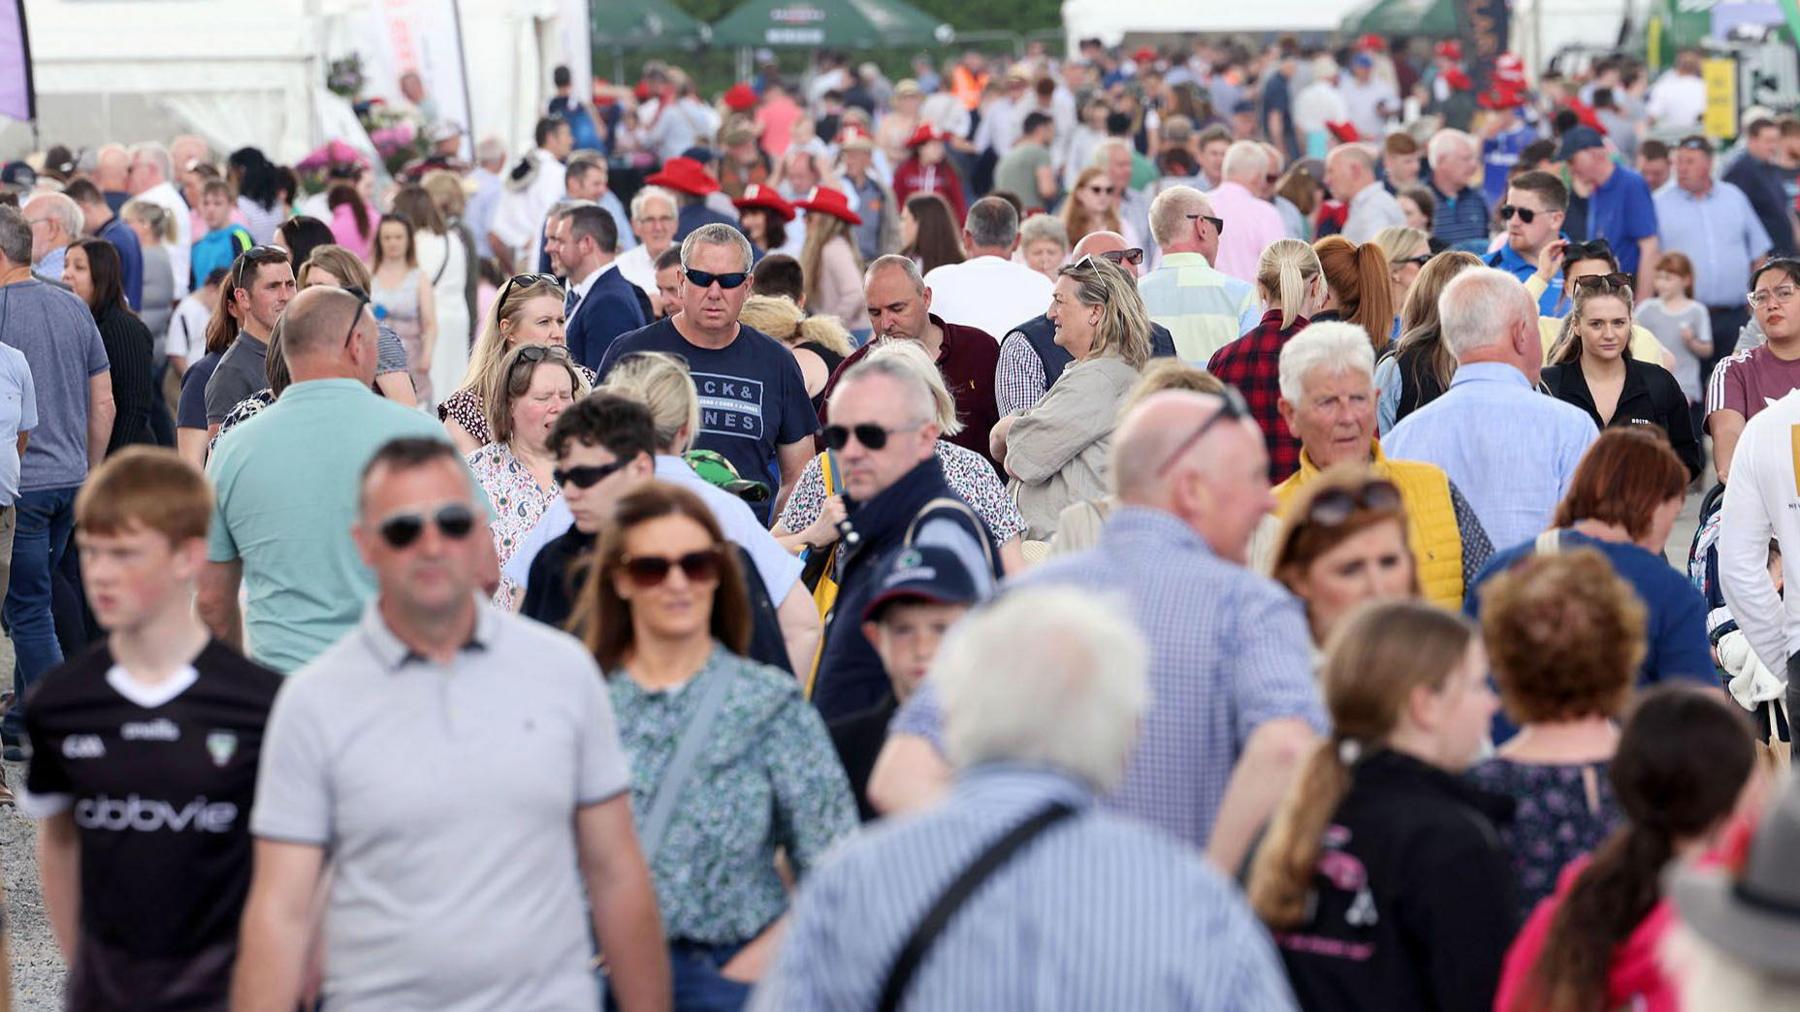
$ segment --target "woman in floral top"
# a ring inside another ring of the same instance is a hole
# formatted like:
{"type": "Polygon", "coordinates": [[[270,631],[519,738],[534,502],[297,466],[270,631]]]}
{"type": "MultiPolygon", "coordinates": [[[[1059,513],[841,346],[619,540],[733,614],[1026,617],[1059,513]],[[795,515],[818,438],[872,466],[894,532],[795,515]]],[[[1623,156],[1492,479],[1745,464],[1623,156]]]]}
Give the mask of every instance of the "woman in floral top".
{"type": "MultiPolygon", "coordinates": [[[[588,392],[588,386],[562,346],[523,345],[508,353],[485,396],[490,409],[487,423],[497,440],[467,455],[467,462],[493,508],[492,530],[500,563],[503,568],[524,536],[532,529],[561,492],[553,479],[555,460],[547,445],[550,430],[564,409],[588,392]]],[[[516,606],[522,587],[503,576],[494,603],[507,610],[516,606]]]]}
{"type": "Polygon", "coordinates": [[[632,804],[641,832],[669,765],[701,702],[712,690],[726,693],[678,799],[665,833],[647,854],[670,952],[676,1009],[733,1009],[741,1007],[774,950],[776,924],[787,910],[788,894],[775,862],[780,851],[796,876],[803,879],[827,849],[857,825],[851,791],[822,721],[790,676],[742,657],[750,636],[749,606],[738,564],[710,511],[692,491],[654,481],[622,498],[597,548],[598,577],[587,582],[576,610],[595,656],[608,678],[618,730],[632,767],[632,804]]]}
{"type": "MultiPolygon", "coordinates": [[[[518,275],[508,280],[492,303],[475,346],[462,385],[438,404],[438,415],[457,448],[467,455],[496,440],[490,429],[490,415],[486,393],[496,382],[508,353],[522,345],[565,347],[564,289],[559,281],[548,274],[518,275]]],[[[592,371],[576,363],[575,368],[588,389],[595,385],[596,377],[592,371]]]]}
{"type": "Polygon", "coordinates": [[[1521,730],[1501,744],[1495,757],[1475,766],[1468,775],[1480,787],[1515,799],[1515,819],[1499,828],[1516,870],[1514,897],[1521,920],[1556,889],[1559,874],[1568,863],[1591,852],[1624,820],[1609,779],[1609,767],[1621,735],[1615,719],[1629,696],[1645,646],[1645,610],[1630,586],[1592,549],[1532,556],[1482,586],[1482,620],[1489,657],[1507,714],[1519,723],[1521,730]]]}

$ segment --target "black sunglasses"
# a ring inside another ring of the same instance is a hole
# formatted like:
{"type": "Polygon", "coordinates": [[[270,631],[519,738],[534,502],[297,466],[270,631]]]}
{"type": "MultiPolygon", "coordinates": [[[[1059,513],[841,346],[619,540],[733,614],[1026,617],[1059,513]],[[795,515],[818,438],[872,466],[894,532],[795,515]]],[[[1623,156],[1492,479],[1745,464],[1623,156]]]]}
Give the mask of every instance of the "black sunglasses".
{"type": "Polygon", "coordinates": [[[673,570],[679,568],[689,583],[712,583],[718,580],[723,561],[722,550],[716,546],[711,548],[687,553],[675,558],[659,556],[628,556],[621,559],[620,566],[634,584],[641,589],[649,589],[665,582],[673,570]]]}
{"type": "Polygon", "coordinates": [[[567,468],[555,468],[552,472],[553,484],[559,488],[569,484],[581,489],[589,489],[627,466],[631,461],[626,458],[609,464],[578,466],[567,468]]]}
{"type": "Polygon", "coordinates": [[[709,288],[716,282],[722,289],[731,290],[742,286],[751,276],[749,272],[732,272],[716,274],[692,268],[683,267],[684,273],[689,283],[703,289],[709,288]]]}
{"type": "Polygon", "coordinates": [[[1120,250],[1105,252],[1098,254],[1103,258],[1114,263],[1126,263],[1136,266],[1141,265],[1144,259],[1145,252],[1142,248],[1132,247],[1120,250]]]}
{"type": "Polygon", "coordinates": [[[1205,436],[1210,429],[1223,420],[1237,420],[1251,417],[1247,404],[1242,395],[1235,387],[1227,385],[1220,395],[1223,402],[1222,407],[1204,422],[1168,456],[1156,472],[1158,478],[1165,476],[1184,455],[1205,436]]]}
{"type": "Polygon", "coordinates": [[[1326,527],[1333,527],[1343,524],[1359,509],[1382,511],[1399,510],[1402,505],[1401,496],[1396,486],[1387,480],[1372,480],[1357,489],[1334,489],[1320,494],[1313,501],[1307,513],[1307,522],[1326,527]]]}
{"type": "Polygon", "coordinates": [[[1572,285],[1575,289],[1597,291],[1630,290],[1635,280],[1630,275],[1615,272],[1601,275],[1588,275],[1574,279],[1572,285]]]}
{"type": "Polygon", "coordinates": [[[1408,264],[1412,264],[1423,266],[1431,260],[1434,254],[1430,252],[1426,252],[1407,258],[1391,261],[1394,266],[1400,266],[1408,264]]]}
{"type": "Polygon", "coordinates": [[[345,337],[343,347],[348,348],[355,335],[364,311],[371,303],[368,294],[358,287],[349,286],[342,289],[356,298],[358,303],[345,337]]]}
{"type": "Polygon", "coordinates": [[[250,247],[238,256],[232,265],[231,276],[231,289],[242,288],[242,281],[250,265],[260,266],[266,264],[281,262],[290,262],[289,252],[281,247],[265,244],[250,247]]]}
{"type": "Polygon", "coordinates": [[[1508,204],[1500,206],[1499,215],[1502,221],[1509,221],[1516,215],[1523,224],[1531,224],[1539,212],[1531,209],[1508,204]]]}
{"type": "Polygon", "coordinates": [[[1224,223],[1223,219],[1215,216],[1195,214],[1189,214],[1185,216],[1190,220],[1203,220],[1209,222],[1214,228],[1216,234],[1223,234],[1224,223]]]}
{"type": "Polygon", "coordinates": [[[496,301],[496,305],[504,306],[506,298],[514,286],[527,287],[541,283],[553,285],[560,291],[563,287],[560,279],[553,275],[545,273],[526,273],[510,276],[502,288],[496,301]]]}
{"type": "Polygon", "coordinates": [[[848,427],[841,425],[828,425],[821,432],[827,446],[834,451],[841,451],[849,442],[852,436],[863,446],[871,450],[881,450],[886,446],[890,435],[915,430],[922,427],[918,424],[890,429],[872,423],[848,427]]]}
{"type": "Polygon", "coordinates": [[[438,508],[435,513],[409,512],[396,514],[382,521],[377,530],[385,542],[394,549],[404,549],[415,543],[422,535],[428,522],[435,523],[440,533],[451,540],[460,540],[468,536],[474,528],[475,518],[470,506],[460,503],[451,503],[438,508]]]}
{"type": "Polygon", "coordinates": [[[516,371],[522,367],[534,365],[548,360],[569,358],[565,348],[553,345],[524,345],[517,350],[512,369],[516,371]]]}

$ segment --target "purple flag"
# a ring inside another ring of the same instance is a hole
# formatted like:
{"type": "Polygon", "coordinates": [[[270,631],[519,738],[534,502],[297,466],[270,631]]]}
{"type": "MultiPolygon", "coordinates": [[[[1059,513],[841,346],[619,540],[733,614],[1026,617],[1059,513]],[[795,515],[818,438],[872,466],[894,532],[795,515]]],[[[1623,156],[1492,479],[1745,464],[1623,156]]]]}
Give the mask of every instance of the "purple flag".
{"type": "Polygon", "coordinates": [[[32,82],[23,0],[0,0],[0,116],[25,121],[35,119],[35,97],[32,82]]]}

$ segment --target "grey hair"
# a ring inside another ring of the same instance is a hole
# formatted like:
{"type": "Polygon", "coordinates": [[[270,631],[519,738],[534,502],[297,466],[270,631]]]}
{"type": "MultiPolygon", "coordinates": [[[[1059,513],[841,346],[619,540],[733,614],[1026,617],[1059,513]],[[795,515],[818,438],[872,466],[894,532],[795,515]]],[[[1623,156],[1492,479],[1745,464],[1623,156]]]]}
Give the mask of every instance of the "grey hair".
{"type": "Polygon", "coordinates": [[[1800,981],[1753,967],[1731,952],[1696,932],[1692,927],[1677,920],[1661,943],[1658,961],[1663,972],[1678,985],[1682,1007],[1694,1009],[1755,1010],[1762,1012],[1795,1012],[1800,1009],[1800,981]]]}
{"type": "Polygon", "coordinates": [[[1210,202],[1204,193],[1193,187],[1185,185],[1176,185],[1163,190],[1152,201],[1148,215],[1152,237],[1160,248],[1169,245],[1188,225],[1187,215],[1192,213],[1211,214],[1210,202]]]}
{"type": "Polygon", "coordinates": [[[1268,155],[1261,145],[1253,141],[1241,140],[1235,142],[1228,148],[1223,163],[1222,172],[1225,178],[1237,181],[1257,181],[1268,170],[1268,155]]]}
{"type": "Polygon", "coordinates": [[[1427,151],[1428,163],[1435,168],[1446,151],[1452,144],[1459,144],[1472,153],[1479,152],[1480,148],[1471,135],[1463,131],[1452,128],[1446,128],[1438,131],[1428,142],[1427,151]]]}
{"type": "Polygon", "coordinates": [[[666,201],[672,213],[678,211],[680,205],[674,193],[664,188],[656,186],[645,186],[634,195],[631,201],[629,211],[630,216],[634,221],[641,217],[644,208],[649,201],[658,199],[666,201]]]}
{"type": "Polygon", "coordinates": [[[864,289],[879,271],[900,269],[919,292],[923,292],[926,287],[918,265],[911,257],[899,254],[888,254],[876,258],[869,265],[864,274],[864,289]]]}
{"type": "Polygon", "coordinates": [[[1468,268],[1445,285],[1438,304],[1441,334],[1453,353],[1460,359],[1468,353],[1501,343],[1521,321],[1527,322],[1535,329],[1536,305],[1522,284],[1511,274],[1495,268],[1468,268]]]}
{"type": "Polygon", "coordinates": [[[703,225],[688,234],[681,244],[681,262],[684,268],[692,263],[697,249],[702,246],[732,247],[740,254],[745,272],[753,266],[754,255],[748,239],[739,229],[732,225],[715,222],[703,225]]]}
{"type": "Polygon", "coordinates": [[[1101,141],[1096,147],[1090,165],[1103,169],[1107,167],[1110,154],[1113,150],[1123,150],[1129,155],[1132,150],[1129,144],[1121,138],[1110,137],[1101,141]]]}
{"type": "Polygon", "coordinates": [[[961,769],[985,762],[1014,762],[1051,767],[1071,775],[1105,793],[1120,783],[1137,740],[1139,723],[1149,701],[1146,644],[1119,599],[1061,587],[1018,590],[969,615],[950,633],[930,673],[943,699],[945,751],[952,764],[961,769]]]}
{"type": "MultiPolygon", "coordinates": [[[[871,353],[844,372],[830,399],[830,407],[835,412],[846,397],[846,391],[859,381],[878,376],[889,378],[904,388],[909,406],[909,420],[921,424],[935,424],[939,417],[938,403],[932,382],[916,367],[917,363],[908,360],[903,350],[890,350],[885,354],[871,353]]],[[[923,359],[923,349],[913,342],[891,342],[884,342],[884,346],[911,345],[923,359]]],[[[930,370],[936,372],[935,363],[930,370]]]]}
{"type": "Polygon", "coordinates": [[[40,193],[27,202],[27,206],[33,203],[40,203],[45,207],[52,219],[60,225],[72,241],[81,237],[83,232],[83,214],[78,204],[64,193],[40,193]]]}
{"type": "Polygon", "coordinates": [[[1028,246],[1035,242],[1050,241],[1057,243],[1065,252],[1071,246],[1066,226],[1059,216],[1047,214],[1037,214],[1026,219],[1020,226],[1020,237],[1021,245],[1028,246]]]}
{"type": "Polygon", "coordinates": [[[1305,398],[1305,378],[1316,369],[1323,369],[1333,376],[1355,371],[1373,380],[1374,354],[1367,332],[1359,325],[1343,322],[1327,321],[1307,326],[1288,340],[1279,353],[1279,385],[1281,397],[1291,405],[1298,406],[1305,398]]]}
{"type": "Polygon", "coordinates": [[[504,142],[495,136],[488,136],[479,141],[475,149],[477,161],[482,164],[506,160],[507,152],[504,142]]]}
{"type": "Polygon", "coordinates": [[[175,175],[171,155],[166,147],[156,142],[139,143],[130,149],[133,160],[143,159],[152,163],[165,181],[173,180],[175,175]]]}
{"type": "Polygon", "coordinates": [[[902,338],[884,338],[877,341],[864,361],[891,362],[904,369],[929,388],[934,405],[933,420],[944,438],[954,437],[964,429],[958,418],[956,404],[944,381],[941,373],[919,342],[902,338]]]}
{"type": "Polygon", "coordinates": [[[969,234],[970,246],[984,248],[1009,248],[1016,242],[1019,232],[1019,220],[1017,211],[1009,201],[996,197],[983,197],[970,206],[965,219],[965,231],[969,234]]]}
{"type": "Polygon", "coordinates": [[[1375,164],[1375,158],[1367,146],[1360,143],[1345,143],[1333,148],[1328,154],[1326,160],[1329,164],[1332,160],[1350,159],[1360,166],[1363,171],[1373,175],[1375,164]]]}
{"type": "Polygon", "coordinates": [[[29,266],[32,262],[32,238],[29,225],[19,209],[8,205],[0,204],[0,255],[15,266],[29,266]]]}

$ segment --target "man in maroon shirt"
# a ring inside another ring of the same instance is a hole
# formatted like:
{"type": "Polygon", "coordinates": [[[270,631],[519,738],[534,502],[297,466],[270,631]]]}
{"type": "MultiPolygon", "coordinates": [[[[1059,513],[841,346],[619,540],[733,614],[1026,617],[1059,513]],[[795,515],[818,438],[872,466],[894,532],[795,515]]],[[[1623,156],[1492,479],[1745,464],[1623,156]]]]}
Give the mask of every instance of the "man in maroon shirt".
{"type": "MultiPolygon", "coordinates": [[[[955,402],[963,430],[949,440],[992,460],[988,446],[988,434],[998,420],[994,383],[999,351],[997,340],[982,330],[948,323],[930,312],[932,293],[923,280],[916,264],[907,256],[889,255],[876,258],[865,273],[865,290],[869,316],[875,339],[917,340],[936,363],[955,402]]],[[[828,382],[823,394],[827,404],[840,376],[864,357],[874,340],[842,362],[828,382]]],[[[828,423],[828,408],[821,408],[821,425],[828,423]]]]}

